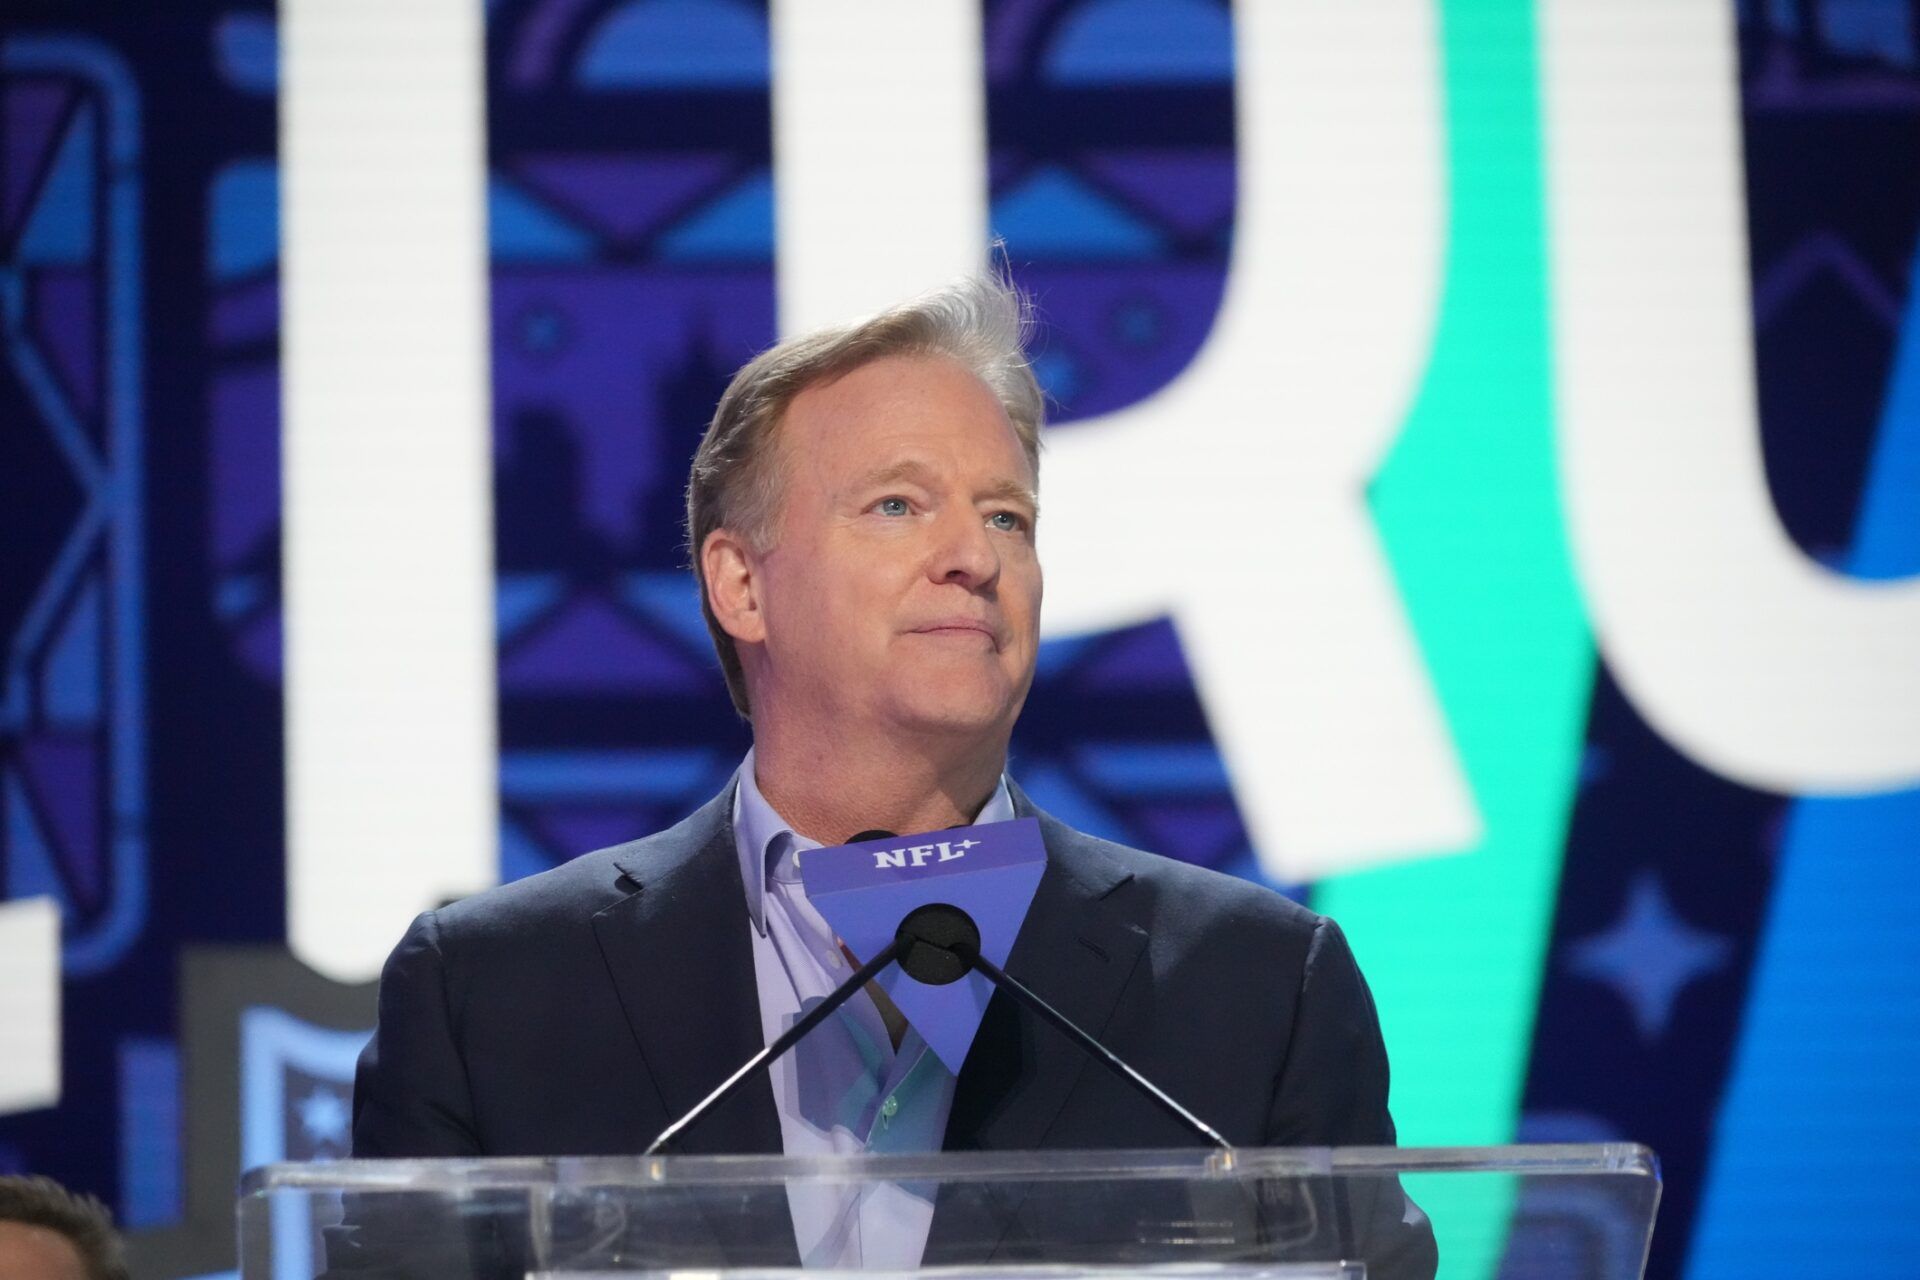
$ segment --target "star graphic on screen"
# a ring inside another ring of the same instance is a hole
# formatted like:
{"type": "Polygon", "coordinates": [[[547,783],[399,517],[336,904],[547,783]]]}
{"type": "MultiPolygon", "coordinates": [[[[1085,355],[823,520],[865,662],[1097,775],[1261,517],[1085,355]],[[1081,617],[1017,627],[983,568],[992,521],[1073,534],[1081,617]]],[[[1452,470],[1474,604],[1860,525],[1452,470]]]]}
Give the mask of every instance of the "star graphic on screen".
{"type": "Polygon", "coordinates": [[[1721,968],[1730,957],[1730,940],[1692,927],[1673,910],[1655,874],[1644,871],[1635,877],[1622,916],[1610,928],[1569,945],[1567,963],[1573,971],[1608,985],[1627,1002],[1642,1039],[1655,1040],[1666,1031],[1678,993],[1696,978],[1721,968]]]}
{"type": "Polygon", "coordinates": [[[317,1086],[295,1105],[300,1123],[308,1139],[316,1145],[329,1144],[344,1146],[348,1137],[349,1111],[345,1100],[338,1091],[317,1086]]]}

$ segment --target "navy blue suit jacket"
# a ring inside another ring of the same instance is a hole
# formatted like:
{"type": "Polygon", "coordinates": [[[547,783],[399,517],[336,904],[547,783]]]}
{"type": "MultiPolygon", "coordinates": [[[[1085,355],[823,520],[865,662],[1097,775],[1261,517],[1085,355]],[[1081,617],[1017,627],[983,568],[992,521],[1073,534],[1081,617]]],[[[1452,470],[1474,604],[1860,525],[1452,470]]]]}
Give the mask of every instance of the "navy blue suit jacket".
{"type": "MultiPolygon", "coordinates": [[[[635,1154],[763,1046],[754,964],[732,828],[730,788],[673,828],[421,915],[392,954],[382,977],[377,1032],[359,1062],[354,1098],[353,1153],[357,1158],[635,1154]]],[[[1016,812],[1039,819],[1049,861],[1006,968],[1238,1146],[1391,1145],[1387,1061],[1372,1000],[1338,926],[1285,898],[1239,879],[1092,838],[1040,812],[1015,788],[1016,812]]],[[[996,993],[958,1079],[945,1140],[946,1150],[1135,1148],[1195,1145],[1196,1138],[1053,1030],[996,993]]],[[[676,1148],[687,1153],[780,1153],[783,1143],[772,1089],[764,1074],[685,1133],[676,1148]]],[[[1415,1257],[1399,1274],[1431,1275],[1431,1239],[1419,1214],[1394,1187],[1357,1217],[1374,1218],[1415,1257]]],[[[944,1229],[937,1211],[928,1257],[935,1258],[944,1229]]]]}
{"type": "MultiPolygon", "coordinates": [[[[421,915],[390,957],[381,980],[378,1031],[360,1060],[354,1096],[353,1149],[355,1157],[635,1154],[763,1045],[757,988],[731,822],[731,788],[673,828],[421,915]]],[[[1392,1144],[1387,1061],[1372,1000],[1337,925],[1276,894],[1238,879],[1086,836],[1038,811],[1015,789],[1016,812],[1039,818],[1049,862],[1006,968],[1238,1146],[1392,1144]]],[[[956,1085],[946,1149],[1071,1149],[1191,1145],[1195,1138],[1058,1035],[996,994],[956,1085]]],[[[782,1139],[771,1086],[763,1078],[689,1130],[678,1146],[688,1153],[780,1153],[782,1139]]]]}

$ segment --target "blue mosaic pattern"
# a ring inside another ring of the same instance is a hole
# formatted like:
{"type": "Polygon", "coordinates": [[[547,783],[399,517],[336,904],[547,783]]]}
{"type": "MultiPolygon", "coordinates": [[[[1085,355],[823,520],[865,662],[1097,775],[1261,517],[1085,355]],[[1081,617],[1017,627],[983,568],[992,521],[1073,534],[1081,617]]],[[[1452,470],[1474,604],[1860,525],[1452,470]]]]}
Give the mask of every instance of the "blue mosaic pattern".
{"type": "Polygon", "coordinates": [[[6,496],[10,571],[0,607],[5,666],[0,681],[0,873],[6,898],[51,895],[63,910],[63,969],[72,977],[107,971],[138,938],[147,918],[143,516],[139,102],[128,69],[108,48],[90,40],[18,37],[0,44],[0,130],[4,130],[6,185],[0,216],[0,344],[21,398],[9,416],[20,458],[6,496]]]}

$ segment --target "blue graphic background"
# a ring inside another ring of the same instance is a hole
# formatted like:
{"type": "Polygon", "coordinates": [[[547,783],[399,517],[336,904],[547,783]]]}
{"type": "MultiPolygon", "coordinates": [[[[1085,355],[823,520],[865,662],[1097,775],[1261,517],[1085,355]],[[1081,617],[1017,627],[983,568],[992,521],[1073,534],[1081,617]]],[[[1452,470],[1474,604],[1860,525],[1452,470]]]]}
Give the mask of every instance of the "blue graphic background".
{"type": "MultiPolygon", "coordinates": [[[[107,1197],[142,1244],[208,1221],[205,1263],[164,1274],[215,1272],[233,1172],[198,1199],[195,1156],[227,1124],[235,1158],[336,1156],[355,1028],[264,991],[240,1018],[216,1101],[188,1093],[185,958],[211,948],[284,943],[279,600],[279,337],[276,20],[266,4],[24,0],[0,21],[0,895],[54,894],[65,910],[64,1099],[56,1109],[0,1118],[0,1170],[39,1170],[107,1197]]],[[[503,877],[514,878],[673,821],[717,789],[745,750],[681,566],[679,494],[686,460],[730,370],[773,338],[773,224],[766,14],[743,0],[493,0],[487,50],[503,877]]],[[[1849,799],[1765,795],[1705,772],[1654,735],[1602,669],[1593,698],[1521,1117],[1522,1138],[1642,1140],[1661,1152],[1668,1180],[1652,1275],[1705,1277],[1804,1274],[1832,1239],[1807,1224],[1846,1223],[1861,1274],[1907,1274],[1920,1242],[1920,1101],[1898,1115],[1848,1083],[1906,1077],[1920,1034],[1916,793],[1849,799]]],[[[1745,0],[1737,5],[1758,384],[1767,472],[1781,520],[1806,552],[1857,577],[1920,573],[1920,10],[1905,0],[1745,0]]],[[[1215,0],[992,0],[985,9],[992,226],[1046,320],[1035,358],[1062,425],[1137,402],[1178,375],[1205,341],[1225,282],[1234,197],[1232,20],[1215,0]]],[[[1014,764],[1037,802],[1082,828],[1250,877],[1254,860],[1172,627],[1163,622],[1046,648],[1014,764]]]]}

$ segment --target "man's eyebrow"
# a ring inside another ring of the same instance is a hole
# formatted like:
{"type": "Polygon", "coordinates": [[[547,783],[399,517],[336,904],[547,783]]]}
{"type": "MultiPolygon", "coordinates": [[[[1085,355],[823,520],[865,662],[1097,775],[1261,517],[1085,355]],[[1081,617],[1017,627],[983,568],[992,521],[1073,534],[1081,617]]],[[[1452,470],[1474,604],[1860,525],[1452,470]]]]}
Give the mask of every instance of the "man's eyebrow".
{"type": "MultiPolygon", "coordinates": [[[[908,459],[874,470],[861,477],[857,488],[866,489],[901,481],[909,481],[929,486],[934,478],[932,469],[920,461],[908,459]]],[[[1031,486],[1009,477],[996,480],[977,493],[978,498],[1019,502],[1036,512],[1039,505],[1036,492],[1031,486]]]]}
{"type": "Polygon", "coordinates": [[[903,460],[870,472],[861,477],[858,487],[865,488],[901,481],[911,481],[924,484],[931,479],[931,470],[924,464],[914,460],[903,460]]]}
{"type": "Polygon", "coordinates": [[[1016,501],[1037,512],[1039,505],[1037,495],[1031,486],[1007,477],[989,485],[978,495],[985,498],[1009,501],[1016,501]]]}

